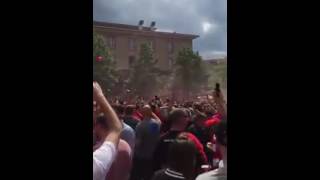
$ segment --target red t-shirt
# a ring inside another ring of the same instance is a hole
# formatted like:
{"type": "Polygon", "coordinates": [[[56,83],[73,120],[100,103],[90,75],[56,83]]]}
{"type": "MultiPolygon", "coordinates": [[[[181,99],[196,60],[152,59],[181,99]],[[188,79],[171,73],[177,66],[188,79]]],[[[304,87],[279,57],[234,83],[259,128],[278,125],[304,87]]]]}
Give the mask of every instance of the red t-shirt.
{"type": "Polygon", "coordinates": [[[133,117],[139,120],[142,120],[143,119],[143,115],[138,111],[136,111],[133,113],[133,117]]]}
{"type": "Polygon", "coordinates": [[[164,119],[161,114],[160,111],[155,111],[155,114],[158,118],[159,116],[159,118],[163,124],[164,120],[164,119]]]}
{"type": "Polygon", "coordinates": [[[204,162],[207,162],[207,158],[205,153],[204,150],[203,146],[197,137],[191,133],[187,132],[189,133],[186,133],[189,140],[190,140],[195,144],[196,148],[203,158],[204,162]]]}
{"type": "Polygon", "coordinates": [[[215,115],[205,121],[205,127],[211,127],[217,124],[221,121],[221,116],[218,114],[215,115]]]}

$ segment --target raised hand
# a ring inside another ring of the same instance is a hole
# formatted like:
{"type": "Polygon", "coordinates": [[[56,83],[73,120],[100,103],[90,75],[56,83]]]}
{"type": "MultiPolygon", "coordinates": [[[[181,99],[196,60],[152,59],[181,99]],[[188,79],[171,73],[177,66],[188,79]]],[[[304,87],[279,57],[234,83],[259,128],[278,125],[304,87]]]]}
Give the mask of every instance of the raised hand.
{"type": "Polygon", "coordinates": [[[104,97],[103,91],[102,90],[100,86],[97,82],[93,82],[93,96],[94,100],[100,101],[99,100],[104,97]]]}

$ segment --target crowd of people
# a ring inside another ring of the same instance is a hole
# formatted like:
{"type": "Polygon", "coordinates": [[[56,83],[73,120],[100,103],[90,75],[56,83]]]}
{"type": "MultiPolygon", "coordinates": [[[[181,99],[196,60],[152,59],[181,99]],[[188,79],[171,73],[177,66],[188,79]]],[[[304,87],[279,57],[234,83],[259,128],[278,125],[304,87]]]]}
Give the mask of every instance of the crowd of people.
{"type": "Polygon", "coordinates": [[[119,101],[108,102],[109,98],[104,96],[102,89],[97,82],[93,82],[93,180],[177,180],[181,179],[190,180],[222,180],[227,179],[227,114],[226,103],[219,89],[215,89],[212,95],[212,99],[197,101],[191,101],[178,103],[172,102],[168,99],[162,100],[156,96],[148,101],[138,97],[134,105],[119,101]]]}

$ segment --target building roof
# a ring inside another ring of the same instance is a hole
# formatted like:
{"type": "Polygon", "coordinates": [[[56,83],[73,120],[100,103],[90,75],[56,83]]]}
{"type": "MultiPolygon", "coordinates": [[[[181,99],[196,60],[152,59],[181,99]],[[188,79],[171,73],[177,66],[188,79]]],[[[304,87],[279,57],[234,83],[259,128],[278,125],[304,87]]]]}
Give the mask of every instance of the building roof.
{"type": "Polygon", "coordinates": [[[221,58],[209,59],[204,60],[205,63],[213,64],[226,63],[227,61],[227,57],[223,57],[225,58],[221,58]]]}
{"type": "Polygon", "coordinates": [[[205,61],[227,61],[227,56],[219,58],[205,59],[205,61]]]}
{"type": "MultiPolygon", "coordinates": [[[[119,28],[124,29],[137,30],[138,28],[139,27],[134,25],[120,24],[116,23],[104,22],[94,21],[93,24],[95,26],[107,27],[112,28],[119,28]]],[[[143,30],[147,31],[151,31],[151,28],[149,27],[143,27],[143,30]]]]}
{"type": "Polygon", "coordinates": [[[93,25],[95,28],[104,29],[116,30],[120,32],[124,32],[122,31],[128,32],[141,33],[145,35],[150,35],[163,36],[175,38],[194,39],[200,37],[197,35],[189,34],[185,34],[173,32],[168,32],[154,31],[149,27],[142,26],[144,27],[140,30],[138,25],[134,25],[120,24],[116,23],[104,22],[95,21],[94,20],[93,25]]]}

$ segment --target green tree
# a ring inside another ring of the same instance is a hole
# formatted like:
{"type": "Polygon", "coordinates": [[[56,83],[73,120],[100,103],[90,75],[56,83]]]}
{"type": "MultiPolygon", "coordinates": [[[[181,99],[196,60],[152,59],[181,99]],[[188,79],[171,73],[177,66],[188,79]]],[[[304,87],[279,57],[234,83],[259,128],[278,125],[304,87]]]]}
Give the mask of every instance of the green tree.
{"type": "Polygon", "coordinates": [[[182,90],[183,92],[183,96],[187,98],[189,97],[190,93],[196,93],[200,91],[207,82],[208,78],[208,76],[201,57],[197,54],[195,54],[192,50],[188,48],[183,48],[179,53],[174,66],[175,66],[175,73],[174,88],[177,88],[182,90]]]}
{"type": "Polygon", "coordinates": [[[129,81],[129,85],[131,90],[138,95],[142,96],[147,97],[151,95],[156,91],[158,83],[157,82],[157,75],[159,71],[156,67],[157,60],[154,59],[152,50],[149,44],[141,44],[138,60],[133,63],[133,66],[131,70],[131,75],[129,81]]]}
{"type": "Polygon", "coordinates": [[[216,64],[209,65],[208,64],[207,69],[210,75],[209,81],[209,85],[212,89],[213,88],[215,87],[215,83],[220,83],[222,89],[227,89],[227,63],[225,62],[226,63],[216,64]]]}
{"type": "Polygon", "coordinates": [[[107,47],[103,37],[95,32],[93,32],[93,76],[94,80],[98,81],[103,89],[105,91],[110,90],[114,87],[116,80],[115,63],[112,57],[111,52],[107,47]],[[98,57],[101,57],[101,61],[97,61],[98,57]]]}

